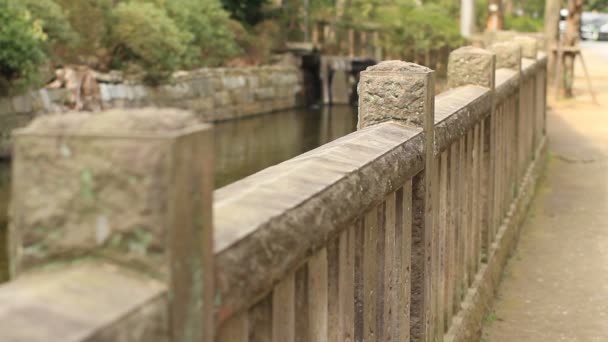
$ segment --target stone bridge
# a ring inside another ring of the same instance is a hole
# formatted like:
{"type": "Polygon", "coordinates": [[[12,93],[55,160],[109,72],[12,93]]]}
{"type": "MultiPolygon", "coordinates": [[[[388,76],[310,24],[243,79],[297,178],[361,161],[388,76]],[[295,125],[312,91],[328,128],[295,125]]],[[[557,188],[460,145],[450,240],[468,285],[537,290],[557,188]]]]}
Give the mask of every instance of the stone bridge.
{"type": "Polygon", "coordinates": [[[480,337],[482,320],[488,316],[507,259],[515,245],[547,158],[546,125],[546,56],[537,50],[537,40],[522,36],[512,41],[492,44],[485,49],[466,47],[451,52],[448,65],[448,91],[435,96],[435,71],[415,64],[396,61],[383,62],[362,72],[359,87],[359,131],[213,192],[213,127],[199,123],[194,115],[175,109],[114,110],[102,115],[80,113],[42,117],[14,133],[11,220],[9,232],[10,283],[0,286],[0,341],[9,341],[277,341],[474,341],[480,337]]]}

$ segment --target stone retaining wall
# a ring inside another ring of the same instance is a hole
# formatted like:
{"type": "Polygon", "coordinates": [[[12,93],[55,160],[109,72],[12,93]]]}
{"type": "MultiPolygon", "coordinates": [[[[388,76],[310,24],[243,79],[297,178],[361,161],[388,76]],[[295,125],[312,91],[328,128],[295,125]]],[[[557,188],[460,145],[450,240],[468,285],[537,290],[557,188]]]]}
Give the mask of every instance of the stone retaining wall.
{"type": "Polygon", "coordinates": [[[100,84],[101,99],[104,108],[153,106],[166,107],[175,107],[192,110],[203,117],[204,121],[218,121],[232,119],[256,114],[293,108],[299,104],[298,99],[302,89],[302,77],[298,68],[285,66],[262,66],[264,67],[200,69],[182,76],[177,76],[171,84],[162,85],[158,87],[149,87],[138,84],[100,84]]]}
{"type": "Polygon", "coordinates": [[[0,157],[7,156],[10,151],[10,133],[13,129],[24,126],[38,114],[62,111],[63,105],[67,99],[68,93],[67,89],[41,89],[30,93],[10,98],[0,98],[0,157]]]}
{"type": "MultiPolygon", "coordinates": [[[[263,113],[288,109],[303,104],[303,78],[299,69],[292,66],[264,66],[260,67],[201,69],[181,75],[176,75],[170,83],[154,87],[128,82],[116,84],[106,83],[99,83],[101,105],[102,109],[119,108],[137,108],[146,106],[175,107],[194,111],[206,121],[219,121],[233,119],[263,113]]],[[[14,128],[24,127],[34,116],[45,113],[53,113],[66,111],[71,95],[67,89],[42,89],[28,94],[9,98],[0,98],[0,156],[7,156],[10,151],[10,133],[14,128]]]]}

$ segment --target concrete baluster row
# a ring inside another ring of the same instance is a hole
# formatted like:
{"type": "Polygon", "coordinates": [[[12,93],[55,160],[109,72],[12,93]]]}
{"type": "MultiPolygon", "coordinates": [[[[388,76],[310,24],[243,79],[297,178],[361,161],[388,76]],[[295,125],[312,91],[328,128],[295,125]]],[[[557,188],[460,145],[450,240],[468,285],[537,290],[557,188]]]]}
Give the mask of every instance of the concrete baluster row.
{"type": "Polygon", "coordinates": [[[40,119],[15,135],[10,255],[12,282],[0,289],[0,340],[46,341],[49,336],[67,336],[66,341],[86,341],[103,338],[119,341],[291,342],[300,341],[461,341],[474,339],[474,331],[466,324],[472,319],[481,322],[483,311],[473,302],[482,296],[484,276],[495,286],[498,280],[496,264],[505,261],[501,241],[515,217],[532,162],[544,140],[545,71],[536,58],[536,42],[525,38],[494,44],[486,50],[467,46],[451,53],[448,66],[448,92],[435,96],[435,71],[412,63],[387,60],[362,72],[359,87],[359,131],[224,188],[213,193],[212,129],[198,124],[192,115],[174,110],[149,110],[112,112],[102,115],[74,114],[40,119]],[[43,322],[35,332],[18,328],[33,325],[32,316],[43,322]]]}

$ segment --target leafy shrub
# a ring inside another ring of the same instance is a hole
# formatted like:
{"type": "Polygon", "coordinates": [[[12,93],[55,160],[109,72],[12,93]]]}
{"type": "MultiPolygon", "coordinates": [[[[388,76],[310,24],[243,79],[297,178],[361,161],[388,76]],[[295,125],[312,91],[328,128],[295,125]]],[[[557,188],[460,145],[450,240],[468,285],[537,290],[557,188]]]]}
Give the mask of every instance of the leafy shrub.
{"type": "Polygon", "coordinates": [[[377,23],[383,30],[383,45],[389,55],[404,58],[410,53],[429,48],[454,47],[462,43],[457,20],[449,14],[452,9],[439,3],[426,2],[421,6],[415,5],[412,1],[404,0],[399,0],[397,5],[390,5],[373,8],[368,8],[372,21],[377,23]]]}
{"type": "Polygon", "coordinates": [[[271,20],[266,20],[261,22],[256,25],[249,31],[236,20],[231,20],[231,29],[234,33],[236,42],[245,52],[232,60],[227,64],[234,66],[268,64],[272,58],[272,51],[283,46],[286,39],[286,33],[278,23],[277,21],[271,20]]]}
{"type": "Polygon", "coordinates": [[[181,31],[167,15],[165,11],[152,3],[145,3],[130,2],[119,4],[113,12],[114,24],[112,34],[115,45],[115,57],[125,61],[133,61],[140,65],[147,72],[146,79],[151,82],[155,83],[165,78],[173,71],[180,67],[189,44],[192,40],[191,34],[181,31]]]}
{"type": "Polygon", "coordinates": [[[33,17],[41,21],[43,31],[44,31],[48,38],[50,44],[62,43],[63,44],[75,44],[78,39],[78,35],[73,29],[63,8],[52,0],[20,0],[22,4],[26,7],[33,17]]]}
{"type": "Polygon", "coordinates": [[[182,31],[190,33],[193,37],[192,44],[188,47],[185,61],[187,66],[215,66],[223,64],[225,60],[234,56],[242,51],[236,43],[234,32],[231,29],[231,25],[228,12],[223,9],[219,0],[172,0],[165,2],[165,7],[169,16],[182,31]]]}
{"type": "Polygon", "coordinates": [[[507,16],[505,19],[505,29],[518,31],[523,32],[535,32],[542,31],[544,27],[544,21],[540,18],[534,18],[527,16],[507,16]]]}
{"type": "Polygon", "coordinates": [[[14,0],[0,0],[0,78],[3,79],[0,83],[0,92],[7,94],[10,85],[16,81],[23,82],[29,81],[35,76],[38,66],[42,64],[46,59],[45,48],[47,37],[42,28],[42,23],[38,20],[34,20],[31,15],[21,4],[14,0]]]}
{"type": "MultiPolygon", "coordinates": [[[[109,33],[111,25],[111,13],[114,6],[115,0],[53,0],[62,7],[71,27],[77,32],[80,37],[74,51],[67,52],[65,57],[71,62],[81,62],[76,55],[86,56],[96,56],[99,50],[111,44],[109,33]]],[[[38,2],[38,0],[28,0],[32,2],[38,2]]]]}
{"type": "Polygon", "coordinates": [[[225,9],[231,13],[233,18],[239,21],[247,24],[247,26],[254,26],[263,20],[265,16],[265,6],[269,4],[270,0],[250,0],[246,1],[238,0],[222,0],[222,3],[225,9]]]}

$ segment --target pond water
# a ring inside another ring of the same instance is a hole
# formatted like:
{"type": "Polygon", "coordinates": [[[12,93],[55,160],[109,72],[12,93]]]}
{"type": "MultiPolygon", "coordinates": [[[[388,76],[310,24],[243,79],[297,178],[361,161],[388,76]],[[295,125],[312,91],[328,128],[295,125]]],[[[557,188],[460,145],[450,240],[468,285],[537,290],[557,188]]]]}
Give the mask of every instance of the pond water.
{"type": "MultiPolygon", "coordinates": [[[[297,109],[255,116],[238,120],[215,123],[215,187],[218,188],[236,181],[270,166],[274,165],[352,132],[356,129],[357,117],[356,108],[349,106],[333,106],[314,109],[297,109]]],[[[7,210],[10,194],[10,162],[0,161],[0,282],[6,280],[7,276],[6,237],[7,210]]]]}

